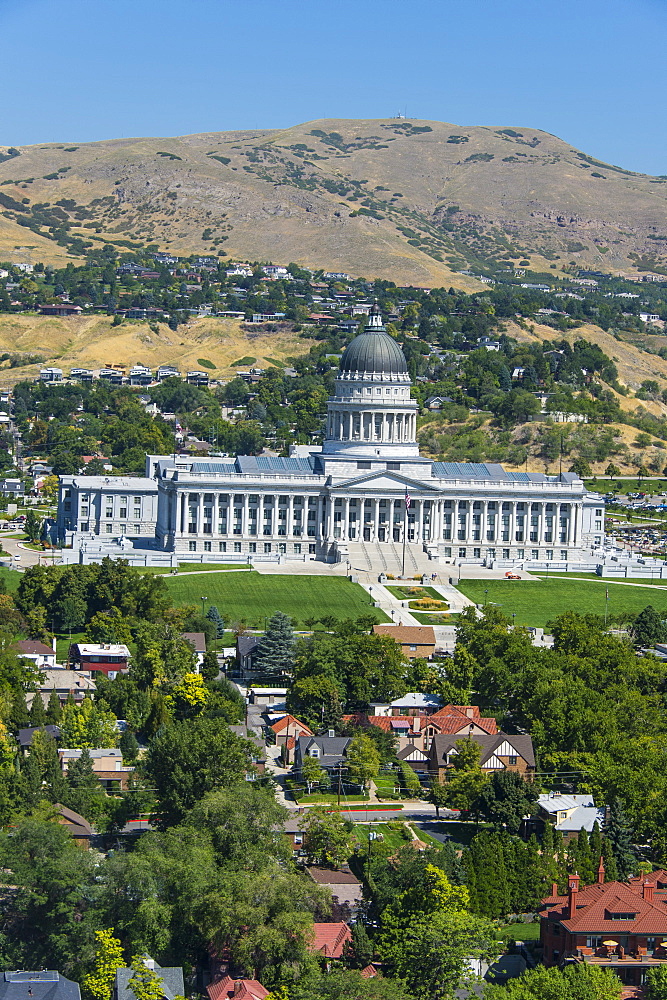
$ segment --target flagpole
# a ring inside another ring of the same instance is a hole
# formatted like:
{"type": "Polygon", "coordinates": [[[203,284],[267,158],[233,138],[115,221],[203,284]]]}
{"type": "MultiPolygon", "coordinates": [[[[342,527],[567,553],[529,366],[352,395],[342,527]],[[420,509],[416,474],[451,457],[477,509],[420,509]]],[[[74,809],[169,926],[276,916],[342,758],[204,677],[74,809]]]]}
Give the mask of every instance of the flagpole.
{"type": "Polygon", "coordinates": [[[402,578],[405,578],[405,565],[406,547],[407,525],[407,504],[404,502],[403,546],[402,553],[402,572],[401,574],[402,578]]]}

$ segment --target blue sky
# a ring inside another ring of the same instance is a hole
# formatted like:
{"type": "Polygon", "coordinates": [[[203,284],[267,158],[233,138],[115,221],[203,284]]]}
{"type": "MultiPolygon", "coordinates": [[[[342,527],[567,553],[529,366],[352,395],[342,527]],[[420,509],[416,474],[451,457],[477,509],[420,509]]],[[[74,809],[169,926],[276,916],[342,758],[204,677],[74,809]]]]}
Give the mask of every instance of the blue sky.
{"type": "Polygon", "coordinates": [[[122,136],[161,136],[234,129],[283,127],[318,118],[383,118],[404,110],[411,119],[437,119],[460,125],[526,126],[551,132],[598,158],[636,170],[667,175],[667,0],[308,0],[0,0],[0,145],[56,141],[80,142],[122,136]]]}

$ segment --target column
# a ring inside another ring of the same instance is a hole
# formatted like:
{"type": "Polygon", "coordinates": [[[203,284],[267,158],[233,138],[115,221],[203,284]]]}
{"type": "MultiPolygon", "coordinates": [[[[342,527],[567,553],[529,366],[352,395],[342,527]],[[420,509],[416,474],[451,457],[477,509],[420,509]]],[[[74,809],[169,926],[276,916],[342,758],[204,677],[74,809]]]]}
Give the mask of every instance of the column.
{"type": "Polygon", "coordinates": [[[488,501],[485,500],[481,501],[480,524],[480,545],[487,545],[487,525],[488,505],[488,501]]]}
{"type": "Polygon", "coordinates": [[[323,499],[325,524],[325,540],[330,541],[333,533],[332,528],[332,508],[333,502],[331,498],[328,497],[323,499]]]}
{"type": "Polygon", "coordinates": [[[291,494],[288,499],[286,531],[286,538],[290,538],[293,537],[294,509],[294,498],[291,494]]]}
{"type": "Polygon", "coordinates": [[[546,524],[546,503],[542,501],[539,505],[539,518],[538,541],[538,545],[542,546],[545,542],[546,524]]]}
{"type": "Polygon", "coordinates": [[[346,496],[343,500],[343,511],[342,515],[343,519],[341,531],[341,540],[347,541],[349,537],[349,498],[346,496]]]}
{"type": "Polygon", "coordinates": [[[512,500],[510,503],[510,545],[516,545],[516,501],[512,500]]]}
{"type": "Polygon", "coordinates": [[[243,498],[242,519],[242,529],[241,538],[245,538],[249,537],[249,494],[245,493],[243,498]]]}
{"type": "Polygon", "coordinates": [[[203,527],[204,519],[203,514],[204,496],[204,492],[198,492],[198,509],[197,514],[196,535],[203,535],[203,527]]]}

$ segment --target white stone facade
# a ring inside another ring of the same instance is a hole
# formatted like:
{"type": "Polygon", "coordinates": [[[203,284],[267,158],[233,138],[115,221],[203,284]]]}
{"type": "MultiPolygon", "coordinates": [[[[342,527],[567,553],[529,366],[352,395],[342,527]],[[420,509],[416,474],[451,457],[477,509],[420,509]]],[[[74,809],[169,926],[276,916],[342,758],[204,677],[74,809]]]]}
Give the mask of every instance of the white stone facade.
{"type": "Polygon", "coordinates": [[[296,447],[290,457],[242,456],[235,459],[203,459],[184,456],[147,456],[146,478],[62,476],[58,525],[61,538],[79,544],[84,537],[135,536],[148,546],[182,559],[269,558],[314,559],[336,562],[347,558],[350,544],[369,543],[399,546],[404,538],[441,562],[486,563],[524,561],[572,562],[581,559],[582,549],[601,546],[604,539],[604,502],[587,492],[582,481],[572,473],[556,475],[510,472],[495,464],[440,463],[421,457],[416,439],[417,403],[410,397],[410,378],[399,345],[385,331],[375,310],[364,333],[355,338],[343,357],[334,395],[329,401],[323,448],[296,447]]]}

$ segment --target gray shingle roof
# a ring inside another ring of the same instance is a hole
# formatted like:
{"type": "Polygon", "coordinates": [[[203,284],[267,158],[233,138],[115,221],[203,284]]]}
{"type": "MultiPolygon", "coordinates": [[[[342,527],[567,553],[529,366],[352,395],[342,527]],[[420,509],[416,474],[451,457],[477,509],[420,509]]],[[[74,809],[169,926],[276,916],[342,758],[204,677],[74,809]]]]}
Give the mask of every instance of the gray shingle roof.
{"type": "Polygon", "coordinates": [[[68,980],[56,971],[44,970],[40,971],[5,971],[0,978],[0,1000],[26,1000],[27,996],[30,989],[33,1000],[80,1000],[80,991],[78,983],[68,980]]]}
{"type": "MultiPolygon", "coordinates": [[[[516,754],[524,759],[528,766],[535,767],[534,751],[531,737],[527,735],[511,735],[504,733],[492,735],[472,734],[471,739],[481,747],[481,755],[480,764],[483,766],[503,743],[507,742],[516,750],[516,754]]],[[[447,754],[454,748],[457,741],[462,738],[459,733],[449,735],[436,735],[433,740],[431,753],[435,756],[437,764],[441,766],[445,764],[447,754]]]]}
{"type": "MultiPolygon", "coordinates": [[[[165,1000],[173,1000],[177,996],[184,996],[184,984],[183,971],[181,967],[167,967],[163,968],[154,962],[154,970],[163,982],[165,1000]]],[[[133,969],[122,968],[117,970],[114,989],[114,1000],[136,1000],[134,992],[128,988],[128,984],[133,975],[133,969]]]]}

